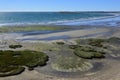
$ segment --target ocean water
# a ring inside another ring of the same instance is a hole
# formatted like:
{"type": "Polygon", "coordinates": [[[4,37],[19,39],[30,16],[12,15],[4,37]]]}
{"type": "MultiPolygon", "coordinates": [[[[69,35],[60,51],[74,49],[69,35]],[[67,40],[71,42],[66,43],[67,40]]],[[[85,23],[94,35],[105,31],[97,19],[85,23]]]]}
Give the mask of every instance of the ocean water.
{"type": "Polygon", "coordinates": [[[46,24],[44,25],[49,24],[55,24],[68,22],[72,22],[79,21],[87,19],[93,19],[98,18],[98,19],[103,17],[107,17],[114,16],[114,14],[107,13],[101,12],[74,12],[76,13],[70,12],[0,12],[0,25],[25,25],[34,24],[32,25],[36,24],[34,25],[41,24],[43,25],[46,24]]]}

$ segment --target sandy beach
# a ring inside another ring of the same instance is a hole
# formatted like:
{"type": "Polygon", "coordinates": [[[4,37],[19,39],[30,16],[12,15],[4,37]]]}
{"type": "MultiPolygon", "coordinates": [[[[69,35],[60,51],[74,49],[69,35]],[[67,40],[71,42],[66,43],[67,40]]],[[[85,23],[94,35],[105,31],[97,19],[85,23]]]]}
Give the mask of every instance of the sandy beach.
{"type": "MultiPolygon", "coordinates": [[[[68,44],[75,44],[75,42],[74,41],[80,38],[101,38],[103,39],[113,37],[119,37],[120,39],[120,28],[115,28],[109,27],[103,28],[99,28],[93,27],[95,28],[85,29],[75,30],[71,31],[61,32],[47,34],[33,35],[29,35],[23,36],[22,34],[12,33],[0,33],[0,36],[1,42],[3,46],[6,45],[5,48],[0,48],[1,49],[9,49],[8,46],[8,45],[13,44],[22,44],[24,48],[18,49],[15,50],[23,50],[28,49],[38,51],[44,51],[44,48],[46,48],[46,44],[49,44],[50,46],[47,45],[47,48],[50,48],[54,42],[61,41],[63,41],[68,44]],[[51,40],[51,39],[49,40],[50,37],[53,38],[57,36],[58,37],[63,36],[67,36],[67,38],[63,39],[64,38],[59,38],[51,40]],[[3,43],[6,42],[6,44],[3,43]],[[44,46],[43,47],[43,48],[40,47],[44,46]]],[[[80,76],[74,77],[60,77],[42,73],[39,72],[41,71],[35,70],[31,71],[27,70],[21,74],[15,76],[5,77],[0,77],[0,80],[81,80],[79,79],[84,80],[119,80],[120,78],[120,71],[119,66],[120,68],[119,59],[105,58],[107,59],[94,60],[100,62],[104,63],[103,64],[103,66],[100,70],[93,72],[88,72],[84,74],[85,75],[78,77],[80,76]]]]}

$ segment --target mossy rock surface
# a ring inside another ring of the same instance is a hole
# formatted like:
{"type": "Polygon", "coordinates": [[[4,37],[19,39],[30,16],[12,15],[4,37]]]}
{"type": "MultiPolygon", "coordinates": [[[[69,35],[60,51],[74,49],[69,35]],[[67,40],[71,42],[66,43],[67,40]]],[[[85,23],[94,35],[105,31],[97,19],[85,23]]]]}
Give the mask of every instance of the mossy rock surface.
{"type": "Polygon", "coordinates": [[[45,65],[48,59],[48,56],[45,54],[41,52],[33,51],[26,50],[24,51],[12,51],[8,50],[6,51],[0,51],[0,74],[1,78],[3,74],[3,76],[9,76],[17,74],[22,72],[23,70],[24,72],[24,67],[22,66],[25,66],[29,68],[33,68],[34,70],[34,67],[38,66],[42,66],[45,65]]]}
{"type": "Polygon", "coordinates": [[[10,48],[14,49],[24,47],[21,45],[9,45],[9,49],[10,48]]]}
{"type": "Polygon", "coordinates": [[[81,39],[76,41],[78,45],[82,45],[80,44],[85,45],[90,45],[96,47],[103,47],[103,44],[109,41],[106,39],[101,39],[91,38],[89,39],[81,39]]]}
{"type": "Polygon", "coordinates": [[[108,42],[111,43],[120,44],[120,38],[114,37],[110,38],[109,37],[108,42]]]}
{"type": "Polygon", "coordinates": [[[82,58],[68,57],[62,57],[58,58],[58,60],[56,62],[52,64],[52,68],[58,71],[65,72],[70,72],[83,71],[87,71],[93,67],[93,65],[85,60],[81,59],[82,58]]]}
{"type": "Polygon", "coordinates": [[[74,49],[80,46],[76,45],[69,45],[69,47],[70,49],[74,49]]]}
{"type": "Polygon", "coordinates": [[[0,67],[0,77],[3,77],[15,75],[22,73],[25,69],[24,67],[20,67],[16,66],[15,67],[11,66],[12,67],[0,67]]]}
{"type": "Polygon", "coordinates": [[[101,44],[107,40],[104,39],[88,39],[88,43],[89,45],[99,47],[103,47],[103,44],[101,44]]]}
{"type": "Polygon", "coordinates": [[[87,59],[98,58],[104,58],[105,57],[103,53],[104,52],[99,52],[95,50],[90,47],[86,46],[80,46],[75,49],[74,50],[75,55],[79,56],[79,57],[87,59]]]}
{"type": "Polygon", "coordinates": [[[59,42],[55,42],[59,45],[64,45],[65,43],[61,41],[59,42]]]}

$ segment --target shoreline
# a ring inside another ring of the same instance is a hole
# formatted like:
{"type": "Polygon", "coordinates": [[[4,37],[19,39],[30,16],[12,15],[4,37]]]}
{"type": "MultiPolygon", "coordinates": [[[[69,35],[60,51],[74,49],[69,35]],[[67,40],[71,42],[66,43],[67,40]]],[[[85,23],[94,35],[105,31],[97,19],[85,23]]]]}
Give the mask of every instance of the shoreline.
{"type": "Polygon", "coordinates": [[[111,18],[115,18],[120,17],[120,14],[115,14],[117,15],[114,14],[113,16],[109,16],[96,18],[90,18],[81,20],[69,21],[71,22],[67,21],[69,22],[58,23],[55,25],[70,25],[68,24],[72,25],[71,24],[79,23],[79,25],[84,25],[84,22],[88,21],[86,22],[88,23],[90,21],[103,20],[103,21],[107,19],[111,20],[111,18]]]}
{"type": "Polygon", "coordinates": [[[86,28],[88,27],[81,29],[75,30],[71,30],[65,31],[67,30],[63,31],[65,30],[58,32],[60,31],[56,32],[42,34],[40,33],[31,34],[33,33],[29,33],[23,34],[26,32],[22,33],[0,33],[0,39],[3,40],[12,40],[21,41],[19,42],[24,41],[22,42],[27,41],[36,41],[47,42],[51,41],[49,42],[60,40],[73,40],[81,38],[96,38],[94,37],[99,38],[104,38],[115,37],[113,36],[118,37],[120,37],[120,28],[118,27],[91,27],[90,25],[90,28],[86,28]]]}
{"type": "Polygon", "coordinates": [[[109,27],[118,27],[118,25],[117,25],[117,20],[118,22],[120,21],[120,16],[117,16],[117,17],[105,18],[105,19],[95,19],[95,20],[87,20],[87,21],[82,21],[80,22],[78,21],[78,22],[68,22],[68,23],[66,23],[65,24],[63,23],[63,24],[58,24],[58,25],[68,25],[68,26],[71,26],[72,25],[72,26],[89,25],[90,26],[91,25],[91,26],[96,26],[97,25],[97,26],[109,26],[109,27]],[[109,23],[110,25],[108,25],[109,23]],[[114,22],[113,22],[114,21],[114,22]],[[106,23],[106,24],[105,23],[106,23]],[[114,24],[113,24],[114,23],[114,24]]]}
{"type": "MultiPolygon", "coordinates": [[[[25,37],[17,38],[17,39],[27,39],[28,38],[28,41],[29,39],[32,39],[32,38],[37,40],[37,39],[40,40],[41,39],[42,40],[43,39],[44,40],[45,38],[50,38],[51,37],[51,38],[60,37],[62,38],[62,36],[64,37],[65,36],[68,37],[68,40],[69,38],[76,38],[84,35],[87,35],[87,34],[95,34],[95,33],[106,32],[108,31],[107,29],[90,29],[90,30],[72,30],[73,31],[57,32],[57,33],[45,34],[43,35],[41,34],[41,35],[38,34],[38,35],[35,35],[33,36],[32,35],[30,36],[28,35],[28,36],[24,36],[25,37]],[[87,32],[85,33],[85,32],[87,32]]],[[[47,39],[46,40],[47,40],[47,39]]],[[[49,40],[49,39],[48,39],[49,40]]],[[[54,40],[54,39],[53,40],[54,40]]]]}

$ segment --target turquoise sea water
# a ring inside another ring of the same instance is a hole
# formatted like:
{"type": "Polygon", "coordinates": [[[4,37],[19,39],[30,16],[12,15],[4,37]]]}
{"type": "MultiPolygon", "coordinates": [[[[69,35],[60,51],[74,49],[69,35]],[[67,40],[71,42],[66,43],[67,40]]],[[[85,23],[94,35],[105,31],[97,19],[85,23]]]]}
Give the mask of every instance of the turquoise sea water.
{"type": "Polygon", "coordinates": [[[102,12],[73,12],[75,13],[71,12],[0,12],[0,25],[20,25],[35,24],[54,24],[59,23],[79,21],[86,19],[91,19],[105,17],[113,16],[113,14],[102,12]]]}

